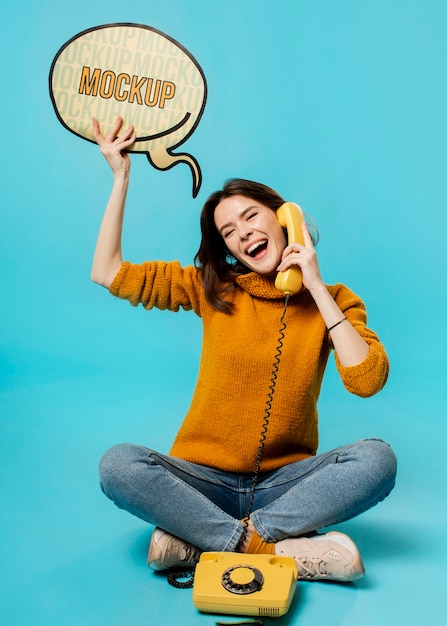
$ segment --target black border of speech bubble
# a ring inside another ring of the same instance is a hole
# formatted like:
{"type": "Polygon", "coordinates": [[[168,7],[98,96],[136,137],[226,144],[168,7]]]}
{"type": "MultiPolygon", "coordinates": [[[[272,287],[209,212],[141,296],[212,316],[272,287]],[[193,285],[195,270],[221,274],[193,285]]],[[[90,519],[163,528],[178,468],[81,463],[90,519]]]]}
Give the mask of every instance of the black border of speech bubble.
{"type": "MultiPolygon", "coordinates": [[[[197,185],[195,182],[195,173],[190,163],[186,158],[182,159],[182,154],[174,154],[174,150],[186,141],[193,133],[197,127],[204,111],[207,99],[207,82],[203,71],[196,59],[185,47],[172,37],[160,30],[153,27],[142,24],[123,22],[105,24],[89,28],[77,34],[68,40],[57,52],[52,62],[49,75],[49,89],[51,101],[57,118],[63,127],[75,135],[94,144],[94,140],[89,139],[81,135],[65,124],[57,109],[53,93],[52,82],[54,69],[59,57],[62,53],[72,42],[88,33],[108,28],[119,26],[146,29],[161,35],[179,48],[188,56],[198,69],[202,77],[204,85],[204,95],[201,108],[198,114],[195,122],[186,136],[182,138],[179,142],[170,147],[165,151],[171,156],[176,157],[176,162],[164,168],[157,167],[153,162],[148,152],[145,153],[149,161],[154,168],[163,171],[168,170],[181,162],[186,163],[191,169],[193,176],[193,187],[192,194],[195,199],[200,189],[202,182],[202,175],[200,166],[196,159],[191,155],[185,153],[194,163],[197,169],[197,185]]],[[[137,142],[157,138],[170,133],[184,125],[191,115],[188,111],[182,120],[173,128],[150,137],[143,137],[136,140],[137,142]]],[[[129,149],[127,152],[141,152],[129,149]]]]}

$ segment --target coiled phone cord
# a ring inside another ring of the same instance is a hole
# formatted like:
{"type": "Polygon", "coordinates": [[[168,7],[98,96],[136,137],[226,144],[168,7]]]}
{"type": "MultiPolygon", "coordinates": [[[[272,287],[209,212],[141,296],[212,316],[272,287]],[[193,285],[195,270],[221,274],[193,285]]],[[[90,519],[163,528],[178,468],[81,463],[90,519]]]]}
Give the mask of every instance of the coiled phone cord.
{"type": "Polygon", "coordinates": [[[270,384],[265,407],[263,423],[261,429],[261,434],[255,462],[255,470],[252,479],[247,507],[246,515],[243,521],[244,525],[242,534],[236,547],[236,552],[241,547],[246,538],[248,530],[248,524],[252,511],[256,488],[259,478],[262,460],[265,448],[265,443],[271,412],[273,399],[279,367],[285,333],[286,325],[284,321],[290,295],[286,294],[284,307],[280,321],[280,327],[277,345],[271,376],[270,384]]]}
{"type": "MultiPolygon", "coordinates": [[[[272,370],[270,383],[265,407],[260,439],[256,456],[254,471],[248,499],[246,515],[243,521],[244,527],[240,538],[236,547],[236,552],[240,549],[246,538],[248,530],[248,524],[252,511],[256,488],[259,478],[261,470],[261,465],[265,448],[265,443],[271,412],[273,399],[279,367],[286,327],[286,324],[284,320],[290,296],[290,294],[286,294],[284,308],[280,320],[280,324],[279,335],[272,370]]],[[[194,578],[193,570],[189,569],[190,570],[174,571],[168,575],[168,583],[177,588],[190,588],[193,586],[194,578]],[[180,579],[186,579],[181,582],[180,579]]]]}

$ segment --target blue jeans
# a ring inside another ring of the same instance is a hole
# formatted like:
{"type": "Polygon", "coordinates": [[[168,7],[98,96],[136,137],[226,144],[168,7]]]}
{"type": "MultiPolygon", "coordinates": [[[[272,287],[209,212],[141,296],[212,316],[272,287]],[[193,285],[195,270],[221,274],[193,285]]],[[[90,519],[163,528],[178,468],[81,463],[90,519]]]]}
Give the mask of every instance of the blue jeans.
{"type": "MultiPolygon", "coordinates": [[[[142,446],[127,444],[120,444],[109,449],[100,461],[101,487],[105,494],[119,507],[154,525],[158,526],[206,551],[234,551],[243,532],[242,520],[246,514],[252,475],[230,473],[161,454],[142,446]]],[[[267,542],[276,542],[285,538],[304,535],[359,515],[385,498],[394,487],[396,471],[396,458],[389,445],[378,439],[368,439],[334,449],[261,475],[257,486],[252,509],[251,519],[258,534],[267,542]]]]}

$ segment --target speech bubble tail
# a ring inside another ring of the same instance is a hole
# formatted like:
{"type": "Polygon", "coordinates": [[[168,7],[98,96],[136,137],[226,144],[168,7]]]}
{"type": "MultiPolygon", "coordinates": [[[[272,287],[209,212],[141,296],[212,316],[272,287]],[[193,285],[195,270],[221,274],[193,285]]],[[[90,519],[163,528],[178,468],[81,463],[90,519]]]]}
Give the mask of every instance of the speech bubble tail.
{"type": "Polygon", "coordinates": [[[198,195],[202,182],[202,178],[201,169],[196,159],[192,156],[186,153],[174,154],[169,151],[165,151],[161,156],[147,153],[147,158],[154,167],[161,170],[167,170],[182,162],[187,164],[191,169],[193,180],[192,194],[194,199],[198,195]]]}

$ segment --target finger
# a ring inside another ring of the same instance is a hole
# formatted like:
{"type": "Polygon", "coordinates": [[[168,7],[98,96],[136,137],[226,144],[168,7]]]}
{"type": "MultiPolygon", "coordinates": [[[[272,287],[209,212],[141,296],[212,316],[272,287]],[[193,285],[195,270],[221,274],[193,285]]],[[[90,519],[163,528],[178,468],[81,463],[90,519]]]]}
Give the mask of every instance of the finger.
{"type": "Polygon", "coordinates": [[[304,260],[300,253],[295,253],[292,249],[287,255],[282,257],[281,261],[276,269],[279,271],[285,271],[291,267],[296,266],[300,267],[304,260]]]}
{"type": "Polygon", "coordinates": [[[129,141],[129,140],[133,140],[131,142],[135,141],[136,136],[134,130],[134,126],[130,125],[122,134],[118,139],[123,143],[125,143],[129,141]]]}
{"type": "Polygon", "coordinates": [[[296,242],[290,242],[284,249],[282,255],[283,259],[290,255],[295,253],[299,253],[305,250],[305,245],[301,245],[300,243],[296,242]]]}
{"type": "Polygon", "coordinates": [[[92,119],[92,133],[95,140],[99,145],[103,140],[103,138],[100,132],[100,126],[98,121],[94,116],[92,119]]]}
{"type": "Polygon", "coordinates": [[[136,136],[133,136],[128,139],[129,140],[124,141],[119,144],[119,149],[121,153],[126,150],[132,145],[135,143],[136,136]]]}
{"type": "Polygon", "coordinates": [[[303,221],[302,224],[302,231],[304,240],[304,244],[306,248],[310,248],[312,249],[314,248],[313,244],[307,225],[305,221],[303,221]]]}
{"type": "Polygon", "coordinates": [[[129,127],[124,134],[117,138],[115,140],[111,146],[111,150],[122,152],[127,149],[133,144],[135,143],[136,139],[136,135],[134,131],[133,127],[129,127]]]}
{"type": "Polygon", "coordinates": [[[122,117],[118,116],[115,121],[109,132],[105,135],[105,140],[109,142],[113,142],[116,138],[119,131],[122,125],[123,121],[122,117]]]}

